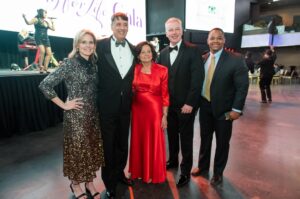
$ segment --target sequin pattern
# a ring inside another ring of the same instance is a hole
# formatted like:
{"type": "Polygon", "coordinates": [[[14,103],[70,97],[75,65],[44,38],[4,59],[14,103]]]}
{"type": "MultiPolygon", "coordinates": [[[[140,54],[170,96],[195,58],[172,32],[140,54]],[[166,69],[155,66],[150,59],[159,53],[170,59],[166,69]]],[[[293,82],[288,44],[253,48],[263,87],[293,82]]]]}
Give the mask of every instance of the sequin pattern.
{"type": "Polygon", "coordinates": [[[104,165],[103,145],[101,135],[99,123],[99,115],[96,104],[96,86],[97,80],[96,69],[92,64],[81,57],[77,56],[77,58],[65,59],[61,66],[54,72],[48,75],[41,83],[39,87],[46,97],[46,98],[51,99],[57,96],[53,88],[61,82],[64,81],[68,94],[68,99],[71,100],[75,98],[83,98],[84,104],[82,110],[72,110],[64,111],[64,122],[63,126],[64,130],[64,155],[63,174],[71,180],[82,182],[92,181],[96,176],[96,171],[98,171],[100,167],[104,165]]]}

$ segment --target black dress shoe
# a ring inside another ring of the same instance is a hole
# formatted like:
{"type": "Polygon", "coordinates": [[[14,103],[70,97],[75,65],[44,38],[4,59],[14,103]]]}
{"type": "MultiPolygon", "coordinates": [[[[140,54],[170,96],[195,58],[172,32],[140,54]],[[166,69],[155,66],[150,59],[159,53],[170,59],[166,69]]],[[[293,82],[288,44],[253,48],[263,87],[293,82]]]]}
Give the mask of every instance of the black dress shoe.
{"type": "Polygon", "coordinates": [[[107,190],[105,194],[106,198],[109,199],[115,199],[115,192],[111,191],[109,191],[107,190]]]}
{"type": "Polygon", "coordinates": [[[178,168],[178,163],[176,163],[168,161],[166,164],[166,168],[167,170],[170,169],[174,168],[178,168]]]}
{"type": "Polygon", "coordinates": [[[124,176],[120,178],[120,182],[121,182],[126,185],[129,186],[133,186],[133,184],[134,184],[132,179],[128,178],[125,176],[124,176]]]}
{"type": "Polygon", "coordinates": [[[214,175],[211,180],[210,183],[211,185],[216,186],[222,183],[223,181],[223,176],[221,175],[214,175]]]}
{"type": "Polygon", "coordinates": [[[177,187],[181,187],[187,184],[190,180],[190,176],[186,175],[180,175],[180,178],[177,183],[176,182],[177,187]]]}
{"type": "Polygon", "coordinates": [[[195,177],[199,176],[208,177],[209,173],[209,171],[207,170],[203,170],[199,168],[195,168],[191,173],[191,175],[195,177]]]}

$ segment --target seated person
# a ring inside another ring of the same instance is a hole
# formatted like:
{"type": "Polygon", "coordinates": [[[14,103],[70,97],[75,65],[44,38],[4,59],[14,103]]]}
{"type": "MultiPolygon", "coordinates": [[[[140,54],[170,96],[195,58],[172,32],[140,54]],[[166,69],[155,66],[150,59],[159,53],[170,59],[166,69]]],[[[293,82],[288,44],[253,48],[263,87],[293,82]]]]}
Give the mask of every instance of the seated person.
{"type": "Polygon", "coordinates": [[[34,38],[31,36],[30,36],[28,31],[24,29],[22,29],[18,34],[18,49],[21,55],[24,60],[24,69],[28,67],[29,63],[28,59],[29,53],[29,49],[24,46],[26,44],[34,44],[34,38]]]}

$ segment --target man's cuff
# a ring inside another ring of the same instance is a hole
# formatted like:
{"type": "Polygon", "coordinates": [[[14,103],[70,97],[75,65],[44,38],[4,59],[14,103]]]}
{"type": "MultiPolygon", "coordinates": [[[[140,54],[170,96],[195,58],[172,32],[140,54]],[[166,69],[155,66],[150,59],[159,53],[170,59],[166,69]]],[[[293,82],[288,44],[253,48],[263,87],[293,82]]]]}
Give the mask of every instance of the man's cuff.
{"type": "Polygon", "coordinates": [[[243,112],[240,110],[232,108],[232,111],[234,111],[241,114],[243,112]]]}

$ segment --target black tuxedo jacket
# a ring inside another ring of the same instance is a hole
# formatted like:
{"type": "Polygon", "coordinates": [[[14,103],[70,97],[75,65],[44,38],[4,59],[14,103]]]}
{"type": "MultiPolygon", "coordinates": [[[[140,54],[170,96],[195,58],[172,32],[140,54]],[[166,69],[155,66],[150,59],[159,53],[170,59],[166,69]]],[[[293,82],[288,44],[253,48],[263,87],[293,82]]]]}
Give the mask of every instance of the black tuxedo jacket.
{"type": "MultiPolygon", "coordinates": [[[[132,93],[132,84],[135,61],[133,60],[131,67],[126,75],[123,80],[120,74],[111,52],[111,37],[100,40],[97,43],[97,50],[98,60],[97,64],[98,68],[98,91],[97,100],[99,111],[102,116],[113,116],[117,115],[121,112],[130,112],[131,107],[132,93]]],[[[135,55],[134,46],[127,41],[126,41],[129,45],[133,55],[135,55]]]]}
{"type": "Polygon", "coordinates": [[[264,58],[257,64],[260,69],[260,78],[272,78],[275,73],[274,66],[275,61],[277,56],[276,55],[274,52],[273,55],[268,58],[264,58]]]}
{"type": "Polygon", "coordinates": [[[201,81],[203,74],[201,71],[203,67],[200,50],[195,45],[182,41],[178,54],[172,66],[171,65],[170,61],[169,46],[163,49],[160,54],[158,58],[157,62],[162,65],[167,66],[169,74],[168,85],[169,89],[170,101],[170,107],[181,108],[185,104],[189,105],[195,108],[199,107],[199,98],[201,91],[203,82],[201,81]]]}
{"type": "MultiPolygon", "coordinates": [[[[248,91],[249,84],[248,73],[248,69],[244,59],[241,55],[234,53],[229,52],[224,49],[217,63],[211,84],[210,90],[211,96],[211,105],[214,116],[219,119],[225,119],[225,113],[231,111],[232,109],[243,110],[243,109],[248,91]]],[[[206,61],[210,53],[204,54],[204,61],[206,61]]]]}

